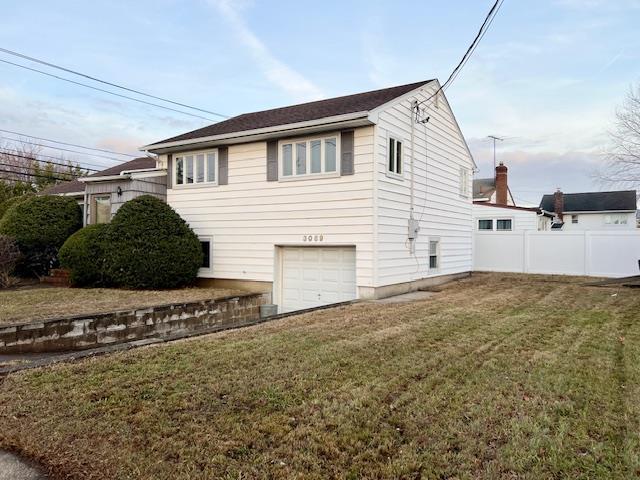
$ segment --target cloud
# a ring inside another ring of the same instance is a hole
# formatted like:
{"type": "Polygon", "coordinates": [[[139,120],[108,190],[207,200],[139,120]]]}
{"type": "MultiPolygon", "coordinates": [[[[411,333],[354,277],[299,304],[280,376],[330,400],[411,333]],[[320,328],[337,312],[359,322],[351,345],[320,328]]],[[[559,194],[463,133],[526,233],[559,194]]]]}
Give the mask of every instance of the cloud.
{"type": "Polygon", "coordinates": [[[272,83],[286,92],[298,101],[307,101],[314,100],[324,97],[321,89],[312,82],[277,58],[248,26],[238,10],[238,3],[230,0],[209,0],[209,3],[219,11],[230,25],[239,39],[244,45],[266,76],[272,83]]]}

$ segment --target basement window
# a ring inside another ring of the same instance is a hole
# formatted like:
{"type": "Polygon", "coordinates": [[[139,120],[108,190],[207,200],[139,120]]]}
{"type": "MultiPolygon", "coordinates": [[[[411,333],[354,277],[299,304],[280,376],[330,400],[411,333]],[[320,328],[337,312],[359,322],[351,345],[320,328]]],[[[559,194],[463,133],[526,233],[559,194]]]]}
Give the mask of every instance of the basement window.
{"type": "Polygon", "coordinates": [[[431,240],[429,243],[429,270],[438,270],[439,266],[439,240],[431,240]]]}
{"type": "Polygon", "coordinates": [[[402,174],[403,164],[402,166],[403,158],[402,156],[403,152],[403,143],[402,141],[392,137],[389,138],[388,153],[388,171],[393,174],[400,175],[402,174]]]}
{"type": "Polygon", "coordinates": [[[212,239],[209,237],[200,237],[200,243],[202,250],[203,258],[202,263],[200,268],[206,270],[211,270],[212,266],[212,239]]]}

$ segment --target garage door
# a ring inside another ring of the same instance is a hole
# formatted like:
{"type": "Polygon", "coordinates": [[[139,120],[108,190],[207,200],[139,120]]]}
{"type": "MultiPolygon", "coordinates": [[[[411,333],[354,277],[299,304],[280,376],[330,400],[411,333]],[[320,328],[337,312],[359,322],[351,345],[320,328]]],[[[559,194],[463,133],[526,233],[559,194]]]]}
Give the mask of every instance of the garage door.
{"type": "Polygon", "coordinates": [[[281,312],[286,312],[356,299],[356,272],[355,247],[282,247],[282,263],[281,312]]]}

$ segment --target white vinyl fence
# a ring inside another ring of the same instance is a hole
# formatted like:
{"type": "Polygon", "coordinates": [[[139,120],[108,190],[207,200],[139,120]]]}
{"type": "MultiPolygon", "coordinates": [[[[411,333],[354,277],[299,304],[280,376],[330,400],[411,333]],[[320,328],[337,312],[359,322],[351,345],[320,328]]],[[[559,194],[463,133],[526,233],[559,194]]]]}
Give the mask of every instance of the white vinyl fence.
{"type": "Polygon", "coordinates": [[[474,270],[479,271],[512,272],[547,274],[581,275],[603,277],[622,277],[640,274],[638,262],[640,258],[640,229],[626,231],[564,231],[474,232],[474,270]]]}

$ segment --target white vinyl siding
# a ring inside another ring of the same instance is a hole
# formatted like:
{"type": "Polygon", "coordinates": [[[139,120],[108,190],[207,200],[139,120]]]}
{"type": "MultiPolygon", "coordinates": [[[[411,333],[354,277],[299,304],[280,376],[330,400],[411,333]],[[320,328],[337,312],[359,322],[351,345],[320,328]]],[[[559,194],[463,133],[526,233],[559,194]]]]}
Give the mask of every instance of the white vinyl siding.
{"type": "Polygon", "coordinates": [[[417,252],[412,256],[407,243],[407,232],[410,208],[411,168],[411,104],[413,100],[426,100],[435,90],[436,86],[429,86],[421,93],[398,101],[381,111],[378,118],[376,152],[377,188],[377,266],[376,285],[380,286],[411,281],[435,275],[445,275],[472,271],[472,199],[460,196],[460,169],[473,170],[473,164],[461,133],[446,102],[440,98],[437,109],[433,104],[429,110],[430,121],[425,125],[417,123],[414,127],[415,145],[414,168],[414,216],[419,222],[420,229],[415,243],[417,252]],[[401,182],[389,172],[389,138],[403,139],[403,155],[405,159],[401,182]],[[440,238],[439,268],[436,272],[429,269],[429,235],[440,238]],[[424,158],[428,151],[428,161],[424,158]]]}
{"type": "MultiPolygon", "coordinates": [[[[373,284],[373,159],[374,127],[361,127],[354,130],[354,152],[355,174],[328,178],[324,175],[309,175],[302,181],[266,182],[266,141],[228,146],[228,184],[209,188],[168,188],[168,202],[189,224],[199,236],[209,236],[216,239],[212,254],[212,273],[201,273],[202,277],[263,281],[274,281],[275,246],[304,245],[330,246],[347,245],[356,246],[357,286],[369,286],[373,284]],[[304,240],[311,235],[312,243],[304,240]]],[[[339,160],[335,168],[339,173],[339,160]]],[[[328,138],[339,138],[336,134],[328,138]]]]}

